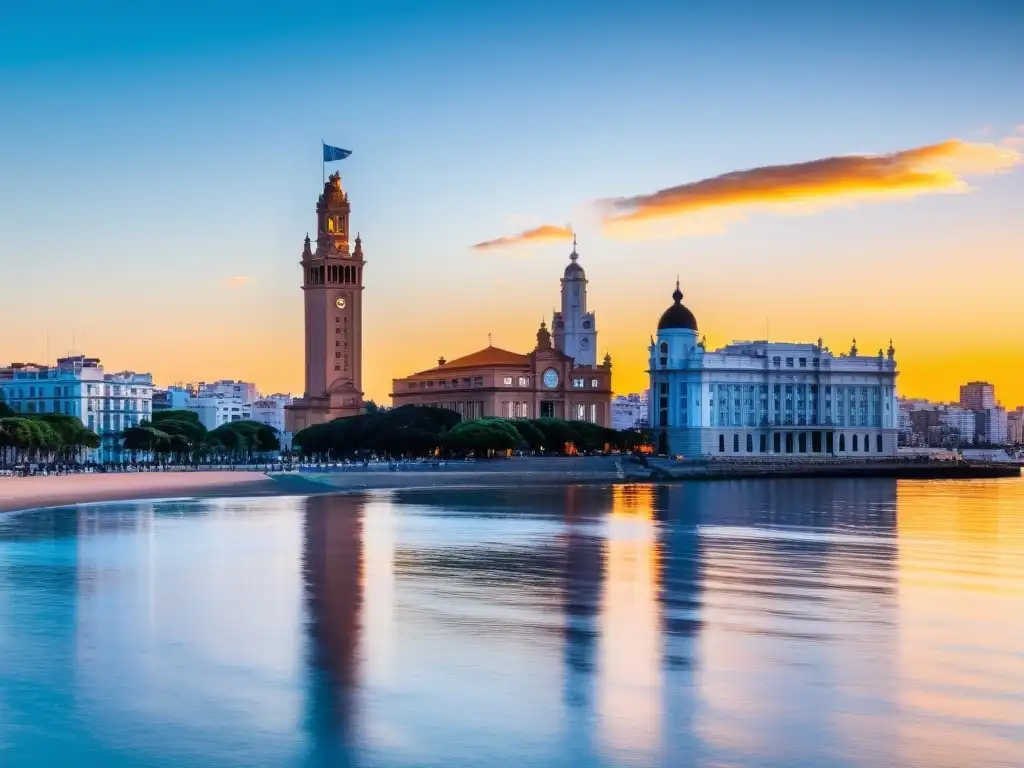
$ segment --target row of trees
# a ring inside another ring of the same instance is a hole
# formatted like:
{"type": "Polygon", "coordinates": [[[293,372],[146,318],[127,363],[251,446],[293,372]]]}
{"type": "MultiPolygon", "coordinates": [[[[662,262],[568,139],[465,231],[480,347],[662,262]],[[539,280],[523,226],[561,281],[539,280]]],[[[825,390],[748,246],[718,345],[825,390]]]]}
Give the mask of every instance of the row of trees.
{"type": "MultiPolygon", "coordinates": [[[[136,460],[142,455],[180,463],[217,457],[238,460],[251,460],[280,448],[277,431],[270,426],[252,421],[229,422],[209,432],[200,422],[197,413],[183,410],[154,412],[152,422],[146,421],[122,431],[123,448],[136,460]]],[[[60,414],[24,414],[15,412],[0,399],[0,460],[3,464],[30,462],[69,464],[80,462],[84,451],[99,448],[102,440],[97,434],[85,427],[77,417],[60,414]]]]}
{"type": "Polygon", "coordinates": [[[47,462],[59,461],[65,463],[78,461],[83,451],[96,448],[100,445],[100,437],[85,427],[77,417],[60,414],[21,414],[14,411],[0,399],[0,459],[4,464],[28,461],[47,462]]]}
{"type": "Polygon", "coordinates": [[[296,446],[306,455],[325,456],[336,459],[365,457],[371,455],[408,458],[431,456],[440,451],[453,456],[485,456],[510,450],[523,450],[541,453],[593,452],[611,449],[631,451],[643,444],[645,438],[638,432],[613,430],[590,423],[555,419],[513,420],[490,418],[464,420],[456,413],[446,409],[409,405],[384,411],[377,411],[313,426],[299,432],[295,437],[296,446]]]}
{"type": "Polygon", "coordinates": [[[254,460],[262,454],[279,450],[280,446],[277,430],[267,425],[252,421],[229,422],[209,431],[201,423],[196,413],[185,410],[155,411],[152,422],[144,421],[137,426],[128,428],[122,433],[124,449],[135,458],[140,454],[148,454],[164,461],[170,460],[179,463],[196,462],[216,457],[227,457],[238,460],[254,460]]]}

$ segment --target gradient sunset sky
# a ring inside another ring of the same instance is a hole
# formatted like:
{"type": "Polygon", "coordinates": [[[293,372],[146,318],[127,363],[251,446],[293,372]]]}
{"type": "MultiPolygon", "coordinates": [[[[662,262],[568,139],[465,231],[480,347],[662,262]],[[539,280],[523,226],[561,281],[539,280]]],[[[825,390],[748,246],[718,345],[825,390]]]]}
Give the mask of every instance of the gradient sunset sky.
{"type": "Polygon", "coordinates": [[[367,259],[364,328],[364,386],[367,396],[386,403],[392,379],[487,345],[528,352],[541,318],[550,319],[571,244],[541,237],[518,246],[472,249],[473,245],[546,225],[575,228],[598,322],[600,354],[611,352],[618,393],[646,387],[646,347],[679,275],[687,302],[712,347],[734,339],[823,340],[835,351],[896,346],[902,394],[949,400],[967,379],[988,379],[1007,407],[1024,403],[1024,167],[1018,163],[1024,140],[1024,2],[1002,2],[470,2],[329,2],[325,3],[3,3],[0,7],[0,362],[51,359],[72,349],[100,357],[108,369],[151,370],[159,383],[230,378],[255,380],[263,391],[302,391],[303,341],[299,257],[321,187],[320,138],[354,152],[339,164],[367,259]],[[656,227],[620,228],[610,219],[655,211],[656,227]],[[764,194],[765,171],[714,178],[769,166],[774,186],[764,194]]]}

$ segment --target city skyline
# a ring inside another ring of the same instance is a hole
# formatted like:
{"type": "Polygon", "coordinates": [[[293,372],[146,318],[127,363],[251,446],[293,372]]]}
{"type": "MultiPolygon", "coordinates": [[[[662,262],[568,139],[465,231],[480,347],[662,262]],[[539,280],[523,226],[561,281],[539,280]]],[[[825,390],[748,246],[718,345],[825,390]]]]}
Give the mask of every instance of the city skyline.
{"type": "Polygon", "coordinates": [[[488,345],[526,352],[542,317],[550,319],[574,230],[601,329],[599,356],[610,351],[619,394],[644,388],[647,344],[678,276],[710,348],[738,339],[824,340],[833,350],[897,347],[900,394],[952,401],[965,380],[990,380],[1007,407],[1024,402],[1024,383],[1015,372],[1023,353],[1021,301],[1024,177],[1019,171],[1024,111],[1005,96],[1024,75],[1019,49],[1024,10],[1004,2],[977,3],[969,17],[917,3],[822,11],[797,2],[749,12],[594,8],[576,3],[488,7],[408,3],[400,16],[356,4],[344,14],[255,8],[243,15],[187,5],[138,16],[127,5],[109,17],[76,9],[6,11],[0,34],[0,94],[18,118],[0,127],[0,227],[5,276],[18,288],[0,310],[0,362],[49,362],[72,348],[101,358],[108,369],[150,371],[159,383],[227,378],[258,381],[261,390],[302,393],[301,239],[314,228],[321,139],[354,152],[338,164],[366,254],[364,383],[367,397],[386,404],[392,380],[488,345]],[[610,231],[609,216],[662,213],[653,231],[610,231]],[[528,243],[481,249],[472,246],[538,229],[528,243]]]}

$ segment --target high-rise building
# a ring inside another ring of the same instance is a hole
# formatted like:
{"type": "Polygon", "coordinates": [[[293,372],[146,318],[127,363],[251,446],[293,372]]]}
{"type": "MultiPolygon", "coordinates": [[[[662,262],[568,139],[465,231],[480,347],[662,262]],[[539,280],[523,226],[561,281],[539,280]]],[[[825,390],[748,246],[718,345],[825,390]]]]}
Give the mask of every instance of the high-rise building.
{"type": "Polygon", "coordinates": [[[187,389],[193,391],[197,397],[214,397],[236,401],[243,404],[250,404],[259,398],[256,383],[250,382],[227,380],[221,380],[213,382],[199,382],[195,384],[188,385],[187,389]]]}
{"type": "Polygon", "coordinates": [[[1007,414],[1007,444],[1020,445],[1024,444],[1024,405],[1007,414]]]}
{"type": "Polygon", "coordinates": [[[354,248],[350,250],[350,203],[337,172],[327,179],[317,204],[317,234],[315,251],[307,234],[301,259],[305,315],[305,394],[286,408],[287,431],[294,433],[308,426],[360,413],[363,407],[361,369],[363,272],[365,264],[360,236],[355,237],[354,248]]]}
{"type": "Polygon", "coordinates": [[[982,411],[996,406],[994,386],[988,382],[974,381],[961,386],[959,404],[961,408],[977,411],[982,411]]]}
{"type": "Polygon", "coordinates": [[[986,408],[978,414],[983,428],[979,430],[982,436],[982,441],[991,445],[1003,445],[1007,443],[1008,419],[1006,410],[999,406],[986,408]]]}
{"type": "Polygon", "coordinates": [[[15,412],[30,414],[55,413],[78,417],[87,428],[101,436],[101,447],[87,458],[104,461],[121,459],[121,434],[124,429],[138,425],[142,420],[151,418],[153,383],[151,374],[128,371],[105,373],[99,359],[78,355],[59,359],[53,366],[24,363],[14,363],[0,370],[0,395],[15,412]]]}
{"type": "Polygon", "coordinates": [[[293,401],[293,396],[286,394],[273,394],[264,396],[252,403],[250,420],[265,424],[278,431],[282,449],[289,449],[291,445],[291,433],[286,430],[286,409],[293,401]]]}
{"type": "Polygon", "coordinates": [[[646,391],[641,393],[635,393],[623,396],[616,396],[611,403],[611,427],[618,430],[639,429],[648,426],[648,397],[646,391]]]}

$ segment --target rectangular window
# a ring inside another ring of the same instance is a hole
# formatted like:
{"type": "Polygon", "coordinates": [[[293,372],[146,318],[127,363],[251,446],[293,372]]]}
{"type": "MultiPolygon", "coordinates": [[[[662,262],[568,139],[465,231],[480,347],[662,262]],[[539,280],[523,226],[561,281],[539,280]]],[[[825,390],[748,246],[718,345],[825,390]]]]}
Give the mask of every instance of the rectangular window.
{"type": "Polygon", "coordinates": [[[794,367],[794,358],[790,357],[786,357],[786,368],[790,368],[794,367]]]}
{"type": "Polygon", "coordinates": [[[592,403],[590,406],[590,422],[596,424],[597,422],[597,405],[592,403]]]}
{"type": "Polygon", "coordinates": [[[803,357],[802,357],[800,358],[799,359],[799,367],[804,368],[808,367],[807,366],[807,359],[803,357]]]}
{"type": "Polygon", "coordinates": [[[596,388],[599,386],[598,379],[592,379],[591,382],[591,386],[592,388],[596,388]]]}
{"type": "Polygon", "coordinates": [[[513,377],[509,376],[507,376],[503,378],[503,384],[506,386],[512,386],[513,384],[513,377]]]}
{"type": "Polygon", "coordinates": [[[521,387],[525,387],[529,386],[529,378],[527,377],[519,377],[519,386],[521,387]]]}
{"type": "Polygon", "coordinates": [[[473,386],[483,386],[483,378],[482,376],[480,377],[474,377],[473,382],[473,386]]]}

